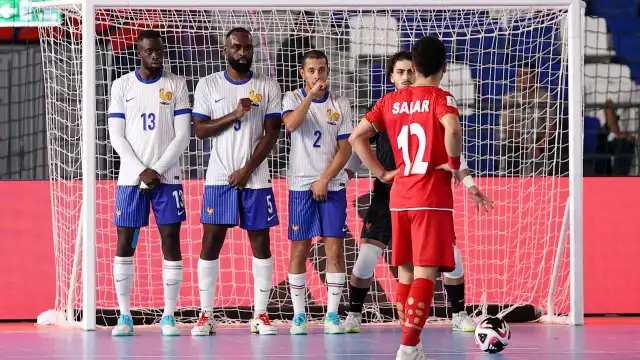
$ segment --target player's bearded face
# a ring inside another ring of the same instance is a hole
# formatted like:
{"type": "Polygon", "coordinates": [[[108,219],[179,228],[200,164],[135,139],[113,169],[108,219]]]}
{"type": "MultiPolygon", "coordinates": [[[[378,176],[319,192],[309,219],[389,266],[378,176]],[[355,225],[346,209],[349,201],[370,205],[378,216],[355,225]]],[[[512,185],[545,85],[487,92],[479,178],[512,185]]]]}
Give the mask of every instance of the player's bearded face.
{"type": "Polygon", "coordinates": [[[391,75],[391,80],[395,87],[399,90],[406,86],[412,85],[415,81],[415,74],[412,67],[412,62],[408,60],[400,60],[395,63],[393,71],[391,75]]]}
{"type": "Polygon", "coordinates": [[[232,44],[228,45],[226,49],[227,59],[229,66],[239,73],[243,74],[249,72],[251,68],[252,64],[253,56],[253,45],[248,42],[249,38],[247,36],[246,43],[242,44],[234,41],[232,44]]]}

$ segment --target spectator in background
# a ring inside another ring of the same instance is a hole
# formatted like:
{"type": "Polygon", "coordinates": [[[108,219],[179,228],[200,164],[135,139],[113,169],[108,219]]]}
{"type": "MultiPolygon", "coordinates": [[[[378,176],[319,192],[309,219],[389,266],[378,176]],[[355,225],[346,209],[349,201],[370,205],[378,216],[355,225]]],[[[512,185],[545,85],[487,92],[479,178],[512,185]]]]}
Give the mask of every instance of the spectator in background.
{"type": "Polygon", "coordinates": [[[303,11],[295,22],[291,31],[292,35],[285,39],[281,44],[276,56],[277,76],[278,83],[281,84],[282,92],[292,91],[304,86],[304,82],[299,74],[299,65],[304,53],[315,48],[314,42],[312,38],[315,32],[315,25],[314,27],[315,15],[313,12],[303,11]]]}
{"type": "Polygon", "coordinates": [[[499,139],[500,139],[500,174],[516,176],[547,175],[553,173],[556,165],[559,161],[558,136],[556,136],[558,108],[552,96],[538,84],[538,72],[532,63],[523,63],[517,70],[515,89],[506,95],[503,99],[499,139]]]}
{"type": "Polygon", "coordinates": [[[615,176],[625,176],[629,175],[633,158],[635,154],[636,136],[637,136],[639,116],[638,109],[620,109],[618,112],[612,107],[613,103],[609,98],[605,105],[605,115],[606,125],[609,131],[607,149],[613,158],[613,162],[608,164],[606,173],[615,176]]]}

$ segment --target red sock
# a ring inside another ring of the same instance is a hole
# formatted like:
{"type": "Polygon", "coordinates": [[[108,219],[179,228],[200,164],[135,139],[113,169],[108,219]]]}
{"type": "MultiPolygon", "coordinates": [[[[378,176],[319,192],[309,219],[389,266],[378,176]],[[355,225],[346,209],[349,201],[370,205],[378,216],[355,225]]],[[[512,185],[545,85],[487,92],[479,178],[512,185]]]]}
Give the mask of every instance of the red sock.
{"type": "Polygon", "coordinates": [[[410,291],[411,285],[400,283],[398,283],[396,290],[396,308],[398,317],[400,321],[401,326],[403,326],[406,319],[405,308],[406,301],[410,291]]]}
{"type": "Polygon", "coordinates": [[[419,278],[414,280],[405,306],[406,322],[403,327],[401,344],[408,346],[416,346],[420,340],[420,335],[429,314],[433,296],[434,286],[433,282],[424,278],[419,278]]]}

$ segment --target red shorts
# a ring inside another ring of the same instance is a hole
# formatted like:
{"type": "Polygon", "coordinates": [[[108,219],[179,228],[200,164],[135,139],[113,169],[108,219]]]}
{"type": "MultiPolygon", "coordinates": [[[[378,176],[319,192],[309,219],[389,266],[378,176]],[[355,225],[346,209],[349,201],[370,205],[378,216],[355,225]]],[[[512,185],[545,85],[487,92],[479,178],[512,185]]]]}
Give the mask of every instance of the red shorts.
{"type": "Polygon", "coordinates": [[[439,267],[441,272],[450,272],[455,269],[455,265],[453,245],[455,240],[453,216],[453,211],[431,210],[409,210],[405,211],[391,211],[392,235],[392,263],[397,266],[410,263],[416,266],[430,266],[439,267]]]}

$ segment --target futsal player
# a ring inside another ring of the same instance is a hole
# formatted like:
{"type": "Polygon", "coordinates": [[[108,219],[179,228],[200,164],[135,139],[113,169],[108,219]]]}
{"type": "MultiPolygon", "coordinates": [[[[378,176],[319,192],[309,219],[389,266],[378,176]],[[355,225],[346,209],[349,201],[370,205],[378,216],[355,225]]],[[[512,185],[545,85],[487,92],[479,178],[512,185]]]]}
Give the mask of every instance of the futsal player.
{"type": "Polygon", "coordinates": [[[193,336],[210,335],[216,333],[216,324],[213,318],[214,297],[219,269],[219,257],[228,229],[237,226],[247,231],[253,253],[252,270],[254,281],[254,315],[250,323],[250,332],[260,334],[276,334],[276,328],[270,324],[267,309],[272,283],[272,259],[269,229],[279,223],[273,190],[266,158],[277,140],[281,124],[281,90],[277,82],[271,78],[251,71],[254,50],[252,34],[244,28],[235,28],[227,32],[224,49],[227,60],[227,70],[201,78],[196,88],[193,114],[196,136],[201,139],[210,139],[212,146],[206,177],[200,220],[204,231],[200,256],[198,263],[198,280],[202,312],[196,325],[191,332],[193,336]]]}
{"type": "Polygon", "coordinates": [[[142,64],[138,69],[114,81],[112,88],[108,114],[109,133],[111,144],[120,157],[120,168],[118,178],[114,216],[114,223],[117,228],[117,246],[114,262],[114,281],[120,312],[117,324],[112,331],[113,336],[132,336],[134,330],[130,310],[131,289],[134,278],[134,265],[133,258],[140,228],[149,225],[150,206],[153,210],[160,234],[164,259],[162,273],[165,305],[160,324],[163,335],[179,335],[174,316],[183,275],[183,266],[180,249],[180,223],[186,219],[179,158],[189,142],[191,125],[191,108],[185,79],[163,70],[164,47],[160,32],[153,30],[145,30],[138,35],[137,52],[142,64]]]}
{"type": "Polygon", "coordinates": [[[396,360],[414,360],[427,358],[420,345],[420,334],[428,317],[433,295],[435,281],[439,272],[450,272],[455,270],[453,209],[452,172],[461,168],[462,133],[457,106],[453,96],[439,87],[446,65],[446,53],[444,44],[436,37],[427,36],[417,41],[412,48],[412,59],[416,72],[416,82],[398,91],[385,95],[364,118],[351,135],[350,141],[359,157],[372,173],[384,182],[393,182],[390,195],[390,205],[392,224],[392,262],[399,267],[399,282],[397,290],[397,309],[399,318],[403,323],[401,345],[396,354],[396,360]],[[368,140],[376,133],[386,129],[396,158],[397,170],[388,171],[376,160],[368,140]]]}
{"type": "MultiPolygon", "coordinates": [[[[345,333],[360,333],[363,305],[369,289],[374,270],[385,249],[391,240],[391,214],[389,208],[389,202],[391,185],[375,179],[373,189],[373,194],[370,206],[365,216],[361,236],[363,242],[357,259],[352,271],[349,288],[349,312],[344,322],[345,333]]],[[[456,268],[453,272],[443,274],[443,280],[445,289],[452,308],[452,330],[457,331],[465,331],[470,332],[475,330],[475,324],[465,310],[464,275],[461,253],[454,245],[456,268]]],[[[416,82],[411,56],[408,52],[402,51],[395,54],[390,58],[387,69],[387,76],[397,91],[416,82]]],[[[392,148],[386,131],[382,131],[370,138],[376,145],[376,157],[386,170],[390,171],[395,170],[396,166],[392,148]]],[[[461,169],[455,176],[464,183],[476,203],[489,205],[490,203],[475,184],[466,163],[462,160],[461,169]]],[[[344,169],[353,178],[361,164],[359,157],[354,153],[344,169]]]]}
{"type": "Polygon", "coordinates": [[[347,175],[343,169],[351,154],[348,138],[352,129],[352,109],[347,99],[332,92],[327,87],[329,68],[327,57],[322,51],[312,50],[304,54],[299,72],[304,79],[305,87],[285,94],[283,101],[283,121],[291,136],[290,162],[288,171],[289,195],[289,223],[288,236],[291,241],[289,269],[288,277],[294,310],[294,315],[290,333],[295,335],[307,334],[306,301],[306,264],[313,237],[322,237],[327,259],[327,270],[326,277],[328,302],[323,332],[333,334],[344,334],[338,313],[345,278],[344,249],[344,238],[346,234],[346,195],[347,175]]]}

